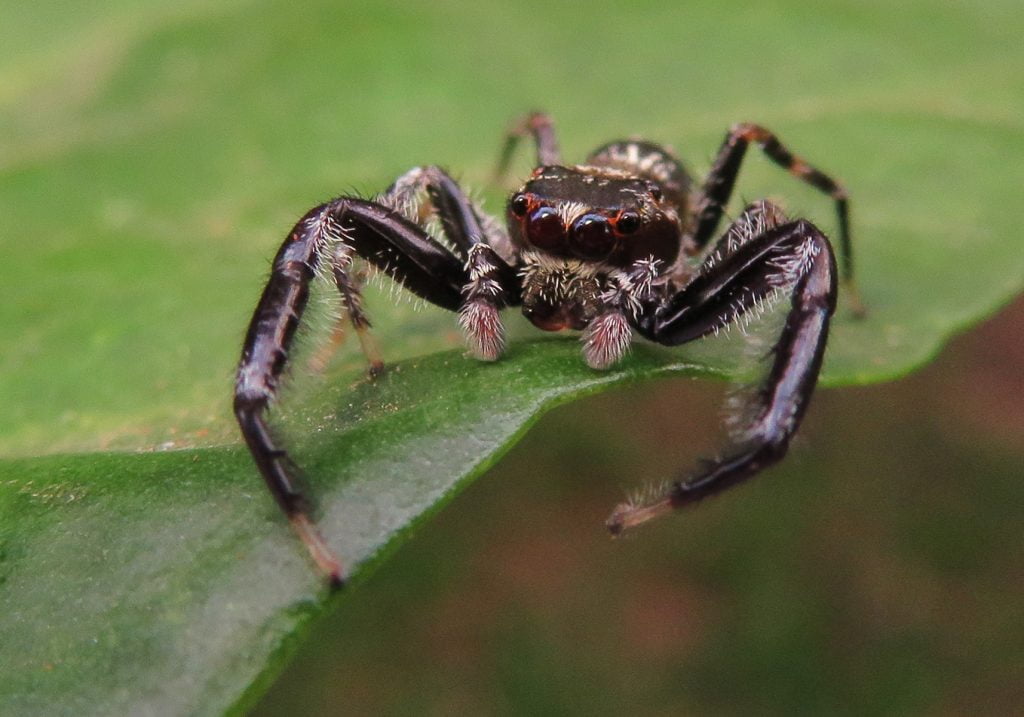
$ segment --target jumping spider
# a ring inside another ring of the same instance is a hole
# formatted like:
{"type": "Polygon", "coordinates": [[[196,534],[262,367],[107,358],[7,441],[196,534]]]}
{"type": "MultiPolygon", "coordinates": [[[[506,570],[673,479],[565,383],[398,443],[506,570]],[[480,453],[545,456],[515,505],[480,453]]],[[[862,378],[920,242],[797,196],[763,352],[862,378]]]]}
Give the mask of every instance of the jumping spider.
{"type": "Polygon", "coordinates": [[[752,397],[741,438],[732,452],[668,486],[648,502],[619,505],[607,522],[613,534],[735,485],[781,459],[802,418],[816,383],[837,295],[837,272],[833,249],[825,235],[807,219],[789,219],[778,206],[764,200],[749,204],[709,250],[749,143],[756,143],[773,162],[835,199],[845,279],[855,312],[861,309],[853,284],[846,192],[837,182],[789,152],[770,131],[753,124],[738,124],[729,131],[702,186],[696,189],[681,163],[664,147],[641,141],[616,141],[596,149],[582,165],[563,165],[549,117],[534,112],[512,126],[500,155],[499,178],[522,137],[533,136],[538,167],[506,203],[507,230],[473,201],[445,171],[436,166],[414,167],[373,200],[344,196],[313,208],[299,220],[280,248],[245,339],[235,387],[234,410],[244,438],[267,485],[320,568],[336,586],[341,584],[343,569],[314,526],[286,453],[272,439],[264,416],[276,393],[315,275],[328,275],[340,292],[342,304],[375,376],[384,366],[371,337],[353,259],[360,258],[426,301],[457,313],[473,354],[484,360],[497,360],[505,345],[500,310],[517,305],[534,325],[546,331],[582,330],[583,357],[594,370],[607,368],[624,357],[634,332],[652,341],[673,347],[750,319],[775,298],[789,296],[790,308],[771,353],[767,376],[752,397]],[[428,228],[436,218],[440,231],[428,228]]]}

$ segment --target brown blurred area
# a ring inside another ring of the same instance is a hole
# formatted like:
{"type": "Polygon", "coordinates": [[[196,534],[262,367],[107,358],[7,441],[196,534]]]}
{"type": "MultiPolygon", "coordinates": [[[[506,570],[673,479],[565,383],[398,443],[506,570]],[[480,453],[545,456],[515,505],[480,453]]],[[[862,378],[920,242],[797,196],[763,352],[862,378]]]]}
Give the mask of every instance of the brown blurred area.
{"type": "Polygon", "coordinates": [[[1024,697],[1024,300],[1018,299],[984,324],[951,342],[933,364],[905,379],[880,386],[820,391],[787,461],[744,487],[619,540],[608,539],[602,520],[627,491],[671,476],[718,444],[723,385],[678,379],[641,385],[578,402],[547,415],[493,470],[471,486],[357,590],[345,597],[345,609],[313,626],[314,635],[254,714],[642,714],[837,713],[1020,714],[1024,697]]]}

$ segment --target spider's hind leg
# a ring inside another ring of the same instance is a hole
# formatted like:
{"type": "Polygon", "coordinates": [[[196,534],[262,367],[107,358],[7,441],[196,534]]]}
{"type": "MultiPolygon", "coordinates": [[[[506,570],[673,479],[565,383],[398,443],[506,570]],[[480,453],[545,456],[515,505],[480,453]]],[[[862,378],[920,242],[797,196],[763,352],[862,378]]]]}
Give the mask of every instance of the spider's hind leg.
{"type": "Polygon", "coordinates": [[[847,191],[841,183],[795,154],[783,144],[775,133],[759,125],[748,123],[741,123],[730,128],[705,179],[703,186],[696,199],[697,212],[694,239],[698,247],[704,247],[713,235],[730,198],[748,147],[752,143],[758,146],[771,161],[786,170],[793,176],[832,198],[835,204],[838,227],[838,245],[842,260],[842,280],[845,292],[854,316],[862,317],[866,312],[855,282],[852,244],[849,220],[849,201],[847,191]]]}
{"type": "Polygon", "coordinates": [[[613,535],[669,511],[720,492],[751,477],[782,458],[801,421],[816,384],[825,349],[830,320],[835,308],[837,287],[835,259],[829,242],[815,226],[803,220],[775,224],[782,218],[776,207],[764,202],[752,205],[734,224],[711,253],[694,280],[660,306],[650,308],[636,328],[648,338],[667,345],[678,345],[708,335],[739,321],[778,295],[790,295],[790,305],[784,324],[770,354],[769,373],[753,393],[736,446],[725,457],[705,463],[696,474],[673,483],[648,503],[619,505],[607,522],[613,535]],[[770,226],[761,233],[750,237],[749,228],[763,223],[770,226]]]}

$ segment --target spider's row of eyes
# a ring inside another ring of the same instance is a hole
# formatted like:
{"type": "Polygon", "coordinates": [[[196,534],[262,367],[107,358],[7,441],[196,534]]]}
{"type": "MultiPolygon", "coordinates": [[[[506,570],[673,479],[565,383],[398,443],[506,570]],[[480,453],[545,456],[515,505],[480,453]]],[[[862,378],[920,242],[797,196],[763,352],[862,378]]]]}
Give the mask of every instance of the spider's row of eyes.
{"type": "MultiPolygon", "coordinates": [[[[532,220],[542,218],[536,214],[545,210],[554,214],[553,209],[542,204],[534,197],[525,193],[519,193],[512,197],[509,204],[512,214],[522,219],[529,215],[532,220]]],[[[606,217],[610,222],[615,232],[620,235],[628,235],[638,230],[642,222],[640,214],[632,210],[619,210],[612,216],[606,217]]]]}

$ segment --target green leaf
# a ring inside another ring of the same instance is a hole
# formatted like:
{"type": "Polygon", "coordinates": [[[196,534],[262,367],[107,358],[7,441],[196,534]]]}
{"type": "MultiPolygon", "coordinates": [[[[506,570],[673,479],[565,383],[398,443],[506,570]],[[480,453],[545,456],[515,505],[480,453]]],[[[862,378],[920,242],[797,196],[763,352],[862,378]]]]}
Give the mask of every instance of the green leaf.
{"type": "MultiPolygon", "coordinates": [[[[774,128],[798,152],[843,179],[851,191],[858,273],[870,317],[857,323],[840,307],[822,385],[865,383],[903,375],[935,354],[950,335],[989,314],[1021,288],[1024,273],[1014,211],[1024,176],[1020,73],[1022,20],[1013,2],[936,9],[932,3],[836,5],[829,10],[796,1],[738,12],[725,6],[676,8],[600,3],[585,13],[544,3],[408,6],[225,2],[143,6],[110,0],[79,10],[8,6],[0,35],[0,236],[3,248],[0,351],[0,516],[0,713],[216,713],[248,703],[277,671],[312,615],[345,605],[345,594],[329,599],[238,442],[228,411],[232,368],[270,256],[295,217],[324,197],[352,189],[374,192],[412,164],[443,163],[472,185],[484,185],[508,120],[537,104],[553,113],[569,159],[612,137],[635,133],[673,144],[702,173],[729,123],[750,119],[774,128]]],[[[368,302],[392,370],[376,384],[365,381],[355,351],[344,354],[325,383],[296,386],[283,426],[321,504],[321,529],[361,580],[415,524],[486,467],[549,406],[618,383],[664,375],[724,375],[735,371],[736,343],[723,338],[673,351],[640,345],[618,370],[595,374],[580,362],[576,338],[521,336],[499,364],[464,359],[452,316],[390,303],[381,293],[368,302]]],[[[752,154],[739,184],[742,197],[772,196],[831,230],[830,203],[752,154]]]]}

